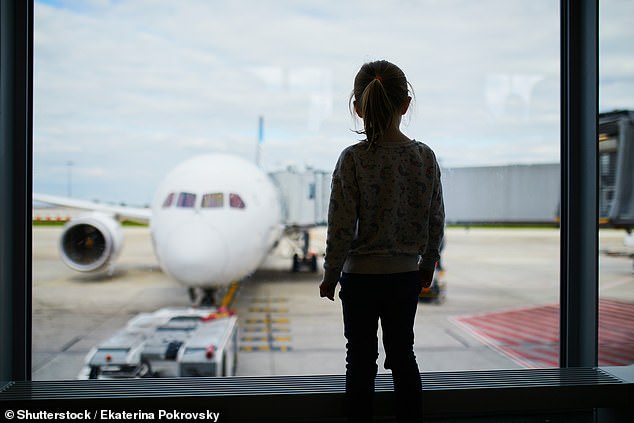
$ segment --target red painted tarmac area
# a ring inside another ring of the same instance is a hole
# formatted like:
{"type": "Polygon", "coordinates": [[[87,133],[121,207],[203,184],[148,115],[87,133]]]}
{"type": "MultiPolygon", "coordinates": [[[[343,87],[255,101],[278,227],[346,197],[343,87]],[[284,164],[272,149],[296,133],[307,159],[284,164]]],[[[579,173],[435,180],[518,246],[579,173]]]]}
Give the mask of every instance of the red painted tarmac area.
{"type": "MultiPolygon", "coordinates": [[[[509,357],[522,366],[530,368],[559,367],[559,304],[552,304],[505,311],[454,317],[452,321],[492,348],[509,357]]],[[[634,363],[634,303],[610,299],[599,299],[599,366],[629,365],[634,363]]]]}

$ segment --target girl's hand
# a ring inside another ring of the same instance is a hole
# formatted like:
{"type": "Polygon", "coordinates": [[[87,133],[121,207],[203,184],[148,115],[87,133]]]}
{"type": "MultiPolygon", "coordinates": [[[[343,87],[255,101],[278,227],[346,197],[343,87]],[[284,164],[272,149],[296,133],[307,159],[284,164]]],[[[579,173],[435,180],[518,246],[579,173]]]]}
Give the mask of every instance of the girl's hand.
{"type": "Polygon", "coordinates": [[[422,288],[429,288],[432,284],[433,282],[434,270],[431,270],[419,269],[419,273],[422,286],[422,288]]]}
{"type": "Polygon", "coordinates": [[[322,281],[319,287],[320,289],[320,297],[325,297],[331,300],[332,301],[334,301],[335,290],[337,283],[335,282],[336,283],[329,282],[322,280],[322,281]]]}

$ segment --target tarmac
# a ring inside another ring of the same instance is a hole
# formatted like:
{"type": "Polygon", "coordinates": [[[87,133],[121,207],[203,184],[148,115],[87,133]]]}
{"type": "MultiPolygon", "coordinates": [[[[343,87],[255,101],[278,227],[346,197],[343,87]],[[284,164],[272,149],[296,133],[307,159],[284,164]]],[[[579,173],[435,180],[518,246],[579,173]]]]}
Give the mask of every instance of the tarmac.
{"type": "MultiPolygon", "coordinates": [[[[457,322],[485,314],[556,305],[559,300],[559,233],[557,229],[470,229],[461,227],[447,229],[443,261],[447,291],[445,301],[438,303],[420,302],[415,323],[415,350],[421,371],[508,369],[524,367],[525,362],[494,347],[457,322]]],[[[79,274],[66,267],[59,258],[58,245],[62,227],[34,226],[33,231],[33,380],[75,379],[83,366],[85,357],[92,347],[109,337],[137,313],[153,311],[163,307],[186,307],[190,305],[186,288],[173,281],[161,271],[152,250],[148,227],[124,227],[125,242],[121,255],[110,273],[97,276],[79,274]]],[[[318,288],[322,273],[290,272],[292,250],[288,241],[283,241],[254,274],[240,282],[231,306],[239,315],[239,345],[237,375],[341,374],[345,372],[345,343],[340,300],[333,302],[320,298],[318,288]]],[[[634,306],[634,277],[631,257],[600,254],[600,297],[625,303],[630,311],[634,306]]],[[[624,231],[600,230],[600,250],[623,249],[624,231]]],[[[323,252],[323,228],[312,233],[311,246],[319,255],[323,252]]],[[[623,342],[632,342],[634,327],[630,324],[623,342]]],[[[383,367],[382,347],[379,358],[379,372],[387,372],[383,367]]]]}

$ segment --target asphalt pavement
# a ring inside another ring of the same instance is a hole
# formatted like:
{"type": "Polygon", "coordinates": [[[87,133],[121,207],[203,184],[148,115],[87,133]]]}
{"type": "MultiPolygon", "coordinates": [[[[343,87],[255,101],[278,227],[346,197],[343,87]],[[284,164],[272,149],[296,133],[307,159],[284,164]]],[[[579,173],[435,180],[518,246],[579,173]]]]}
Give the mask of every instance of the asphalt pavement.
{"type": "MultiPolygon", "coordinates": [[[[557,305],[559,296],[559,232],[555,229],[481,229],[449,228],[446,233],[446,247],[443,253],[446,287],[446,300],[439,303],[420,302],[415,324],[416,342],[415,350],[421,371],[435,371],[520,368],[527,363],[488,342],[458,322],[489,314],[557,305]]],[[[161,271],[152,250],[149,229],[142,227],[124,227],[125,243],[120,257],[110,274],[95,276],[79,274],[67,268],[61,261],[57,249],[62,227],[35,227],[33,232],[33,380],[75,379],[80,372],[86,355],[93,346],[106,339],[138,313],[153,311],[163,307],[185,307],[190,306],[186,288],[173,281],[161,271]]],[[[292,250],[290,241],[284,240],[257,272],[240,282],[232,306],[239,315],[239,334],[238,375],[338,374],[345,372],[345,349],[340,300],[332,302],[319,297],[320,272],[290,273],[292,250]]],[[[631,259],[626,256],[600,254],[600,295],[602,299],[617,300],[632,309],[634,302],[634,277],[631,259]]],[[[624,231],[602,230],[600,234],[600,249],[618,249],[623,247],[624,231]]],[[[319,229],[312,232],[311,247],[318,255],[323,252],[324,231],[319,229]]],[[[632,342],[634,328],[629,328],[621,342],[632,342]]],[[[378,370],[383,373],[383,352],[381,347],[378,370]]]]}

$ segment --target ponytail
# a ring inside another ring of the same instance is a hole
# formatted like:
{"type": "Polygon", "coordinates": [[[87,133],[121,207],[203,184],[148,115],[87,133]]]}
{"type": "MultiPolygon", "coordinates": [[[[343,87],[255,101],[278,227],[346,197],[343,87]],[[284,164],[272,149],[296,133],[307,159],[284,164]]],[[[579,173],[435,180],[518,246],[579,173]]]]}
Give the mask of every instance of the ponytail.
{"type": "Polygon", "coordinates": [[[368,149],[372,147],[376,141],[380,139],[384,133],[391,125],[396,114],[400,112],[400,108],[407,97],[409,84],[400,68],[388,61],[378,61],[364,64],[355,78],[354,89],[350,97],[351,113],[355,113],[352,106],[354,100],[356,108],[363,118],[364,130],[355,132],[366,135],[369,144],[368,149]]]}
{"type": "Polygon", "coordinates": [[[385,89],[379,78],[374,78],[366,87],[363,91],[360,101],[359,108],[363,116],[364,127],[364,131],[371,147],[382,136],[386,129],[390,127],[393,117],[396,112],[388,97],[385,89]]]}

